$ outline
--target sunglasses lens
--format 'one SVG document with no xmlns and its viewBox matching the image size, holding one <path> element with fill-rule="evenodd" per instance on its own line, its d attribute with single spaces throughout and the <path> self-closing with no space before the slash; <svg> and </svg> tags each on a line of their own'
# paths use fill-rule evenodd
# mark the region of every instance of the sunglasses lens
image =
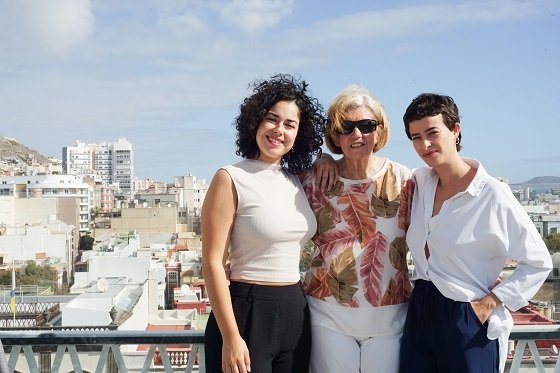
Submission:
<svg viewBox="0 0 560 373">
<path fill-rule="evenodd" d="M 343 121 L 341 127 L 341 134 L 347 135 L 353 132 L 354 128 L 357 127 L 359 131 L 363 134 L 368 134 L 374 132 L 376 129 L 378 124 L 376 120 L 372 119 L 363 119 L 365 120 L 353 121 Z"/>
</svg>

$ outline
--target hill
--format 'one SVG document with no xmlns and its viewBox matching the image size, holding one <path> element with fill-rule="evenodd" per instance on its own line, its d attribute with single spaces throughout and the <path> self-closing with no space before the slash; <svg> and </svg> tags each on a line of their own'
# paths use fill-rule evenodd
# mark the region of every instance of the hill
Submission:
<svg viewBox="0 0 560 373">
<path fill-rule="evenodd" d="M 535 177 L 527 181 L 520 183 L 511 183 L 509 184 L 512 189 L 520 189 L 529 188 L 536 191 L 543 191 L 560 188 L 560 177 L 554 176 L 538 176 L 540 177 Z"/>
<path fill-rule="evenodd" d="M 22 175 L 45 174 L 58 174 L 62 172 L 62 165 L 60 160 L 49 158 L 32 149 L 22 144 L 17 140 L 13 138 L 0 136 L 0 175 Z"/>
<path fill-rule="evenodd" d="M 551 184 L 549 183 L 556 184 L 556 183 L 560 184 L 560 177 L 554 176 L 538 176 L 540 177 L 535 177 L 525 182 L 519 184 Z"/>
<path fill-rule="evenodd" d="M 17 140 L 13 138 L 5 137 L 0 137 L 0 159 L 8 162 L 12 161 L 20 161 L 24 162 L 29 163 L 33 161 L 43 164 L 51 163 L 51 161 L 46 157 L 34 150 L 33 150 L 22 144 Z"/>
</svg>

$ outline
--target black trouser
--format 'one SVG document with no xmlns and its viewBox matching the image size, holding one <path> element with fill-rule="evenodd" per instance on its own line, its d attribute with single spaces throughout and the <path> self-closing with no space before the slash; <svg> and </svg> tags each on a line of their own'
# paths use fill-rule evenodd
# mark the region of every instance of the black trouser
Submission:
<svg viewBox="0 0 560 373">
<path fill-rule="evenodd" d="M 234 314 L 241 337 L 245 340 L 249 351 L 252 373 L 305 373 L 309 371 L 309 361 L 311 341 L 309 308 L 300 283 L 287 286 L 273 286 L 255 285 L 232 281 L 229 286 Z M 205 331 L 205 353 L 206 373 L 222 373 L 222 338 L 213 313 L 211 313 Z"/>
<path fill-rule="evenodd" d="M 487 335 L 488 322 L 482 324 L 474 312 L 470 303 L 451 300 L 443 296 L 432 282 L 423 280 L 416 280 L 410 301 L 401 344 L 400 361 L 400 373 L 499 373 L 499 349 L 498 340 L 488 340 Z"/>
</svg>

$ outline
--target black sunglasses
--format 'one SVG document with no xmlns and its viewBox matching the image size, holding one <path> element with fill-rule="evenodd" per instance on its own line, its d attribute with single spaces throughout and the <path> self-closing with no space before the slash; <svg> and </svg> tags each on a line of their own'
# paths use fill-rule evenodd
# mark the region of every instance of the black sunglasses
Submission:
<svg viewBox="0 0 560 373">
<path fill-rule="evenodd" d="M 347 135 L 353 132 L 356 126 L 362 134 L 368 134 L 374 132 L 378 126 L 378 122 L 374 119 L 362 119 L 364 120 L 352 121 L 345 120 L 341 122 L 341 127 L 338 131 L 339 134 Z"/>
</svg>

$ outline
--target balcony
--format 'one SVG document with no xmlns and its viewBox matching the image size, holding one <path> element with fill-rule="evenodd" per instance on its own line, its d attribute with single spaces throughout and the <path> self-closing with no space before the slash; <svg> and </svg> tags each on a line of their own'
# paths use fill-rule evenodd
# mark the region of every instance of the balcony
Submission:
<svg viewBox="0 0 560 373">
<path fill-rule="evenodd" d="M 204 332 L 200 330 L 166 331 L 135 331 L 113 330 L 92 331 L 80 330 L 0 330 L 0 338 L 3 342 L 10 372 L 101 372 L 180 372 L 187 373 L 196 372 L 205 373 L 203 344 Z M 538 347 L 541 341 L 560 341 L 560 325 L 520 325 L 514 327 L 510 338 L 514 347 L 505 371 L 510 373 L 549 372 L 560 372 L 557 348 L 553 346 L 549 348 Z M 182 349 L 171 347 L 178 344 L 190 346 Z M 142 345 L 147 346 L 144 351 L 136 347 Z"/>
</svg>

